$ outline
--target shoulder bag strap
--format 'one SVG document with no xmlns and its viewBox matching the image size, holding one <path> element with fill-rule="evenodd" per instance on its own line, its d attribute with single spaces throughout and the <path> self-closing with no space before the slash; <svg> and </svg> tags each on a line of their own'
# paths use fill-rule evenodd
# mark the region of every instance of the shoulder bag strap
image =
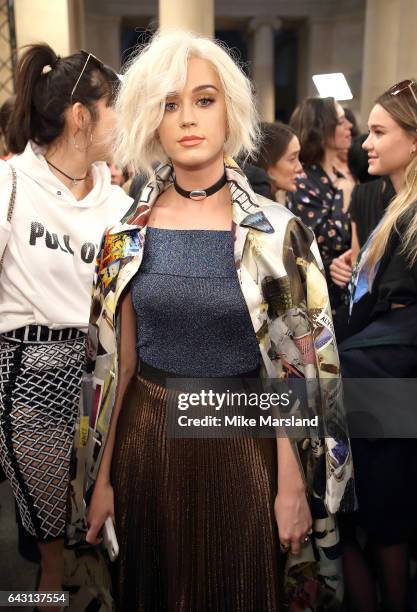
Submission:
<svg viewBox="0 0 417 612">
<path fill-rule="evenodd" d="M 7 220 L 10 224 L 11 221 L 15 204 L 16 192 L 17 181 L 16 172 L 15 168 L 11 164 L 10 167 L 12 174 L 12 189 L 9 201 L 7 215 Z M 2 270 L 5 252 L 6 248 L 3 252 L 0 262 L 0 274 Z"/>
</svg>

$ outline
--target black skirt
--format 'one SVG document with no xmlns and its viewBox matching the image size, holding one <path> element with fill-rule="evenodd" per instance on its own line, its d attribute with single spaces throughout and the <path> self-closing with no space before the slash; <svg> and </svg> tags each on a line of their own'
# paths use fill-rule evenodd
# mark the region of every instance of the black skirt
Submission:
<svg viewBox="0 0 417 612">
<path fill-rule="evenodd" d="M 361 526 L 380 545 L 393 545 L 405 542 L 416 533 L 415 519 L 417 512 L 417 440 L 413 438 L 400 438 L 372 439 L 352 438 L 351 443 L 355 474 L 355 484 L 359 508 L 355 513 L 339 515 L 342 541 L 348 542 L 355 537 L 356 526 Z M 405 378 L 417 376 L 417 347 L 413 343 L 417 324 L 412 322 L 417 308 L 413 306 L 388 312 L 366 327 L 359 333 L 345 341 L 340 347 L 340 355 L 342 374 L 344 378 Z M 363 396 L 365 413 L 368 398 Z"/>
</svg>

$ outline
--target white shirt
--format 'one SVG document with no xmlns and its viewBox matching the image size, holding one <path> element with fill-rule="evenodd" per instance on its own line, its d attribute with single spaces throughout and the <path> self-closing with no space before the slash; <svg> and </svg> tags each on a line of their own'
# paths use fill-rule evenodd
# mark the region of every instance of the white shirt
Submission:
<svg viewBox="0 0 417 612">
<path fill-rule="evenodd" d="M 93 188 L 84 199 L 77 201 L 72 193 L 50 170 L 39 148 L 30 142 L 24 152 L 5 162 L 0 160 L 0 224 L 7 225 L 6 218 L 12 183 L 10 164 L 16 169 L 17 179 L 16 201 L 0 280 L 0 333 L 19 328 L 31 324 L 43 325 L 53 329 L 72 327 L 87 331 L 91 298 L 91 290 L 96 254 L 104 229 L 120 220 L 133 201 L 120 187 L 111 185 L 110 172 L 105 162 L 98 162 L 92 165 Z"/>
</svg>

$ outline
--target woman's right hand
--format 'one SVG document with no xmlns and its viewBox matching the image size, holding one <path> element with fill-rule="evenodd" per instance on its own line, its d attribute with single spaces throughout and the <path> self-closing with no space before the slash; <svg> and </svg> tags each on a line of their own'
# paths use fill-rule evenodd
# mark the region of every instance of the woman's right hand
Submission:
<svg viewBox="0 0 417 612">
<path fill-rule="evenodd" d="M 332 279 L 335 284 L 342 288 L 346 287 L 350 280 L 352 275 L 352 268 L 353 264 L 352 257 L 352 249 L 349 249 L 344 253 L 340 256 L 332 260 L 330 267 L 330 274 Z"/>
<path fill-rule="evenodd" d="M 282 551 L 289 550 L 296 555 L 300 553 L 301 547 L 309 541 L 312 530 L 312 518 L 309 505 L 304 488 L 291 485 L 287 490 L 280 491 L 276 497 L 274 505 L 274 509 Z"/>
<path fill-rule="evenodd" d="M 114 522 L 114 495 L 113 488 L 110 483 L 102 484 L 96 482 L 91 501 L 88 509 L 87 518 L 87 523 L 89 528 L 87 533 L 86 540 L 89 544 L 99 544 L 102 540 L 98 536 L 103 526 L 106 519 L 111 516 Z"/>
</svg>

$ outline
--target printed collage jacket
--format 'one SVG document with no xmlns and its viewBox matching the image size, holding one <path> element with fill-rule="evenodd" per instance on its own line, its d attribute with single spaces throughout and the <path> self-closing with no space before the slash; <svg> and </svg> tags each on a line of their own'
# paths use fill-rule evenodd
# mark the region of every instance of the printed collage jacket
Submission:
<svg viewBox="0 0 417 612">
<path fill-rule="evenodd" d="M 303 547 L 301 555 L 287 555 L 286 576 L 287 593 L 298 610 L 307 609 L 320 590 L 336 602 L 341 600 L 343 593 L 341 574 L 338 533 L 334 515 L 339 510 L 350 511 L 354 506 L 353 467 L 350 447 L 345 428 L 339 362 L 324 271 L 314 235 L 302 222 L 283 206 L 254 194 L 241 170 L 233 160 L 225 158 L 225 167 L 232 203 L 235 263 L 241 289 L 249 311 L 262 358 L 261 375 L 263 379 L 298 379 L 306 383 L 309 408 L 325 423 L 326 437 L 314 436 L 291 442 L 303 469 L 310 498 L 314 525 L 311 544 Z M 173 183 L 173 167 L 167 163 L 156 170 L 156 178 L 145 186 L 138 203 L 129 210 L 119 225 L 109 228 L 103 237 L 97 260 L 87 347 L 87 368 L 84 374 L 71 471 L 68 541 L 72 546 L 85 540 L 85 509 L 95 481 L 105 443 L 116 392 L 118 369 L 118 301 L 141 264 L 149 213 L 158 196 Z"/>
</svg>

